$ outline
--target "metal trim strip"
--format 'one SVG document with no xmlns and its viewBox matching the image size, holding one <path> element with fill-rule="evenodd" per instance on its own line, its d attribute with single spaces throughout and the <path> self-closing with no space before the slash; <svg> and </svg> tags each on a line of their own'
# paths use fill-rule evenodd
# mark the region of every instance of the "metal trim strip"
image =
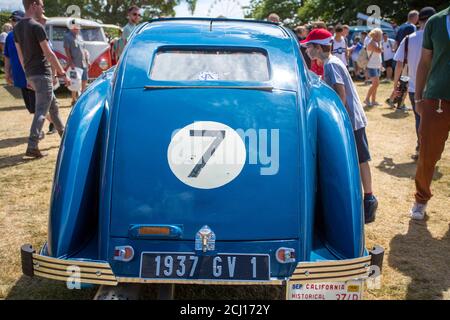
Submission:
<svg viewBox="0 0 450 320">
<path fill-rule="evenodd" d="M 250 281 L 221 281 L 215 280 L 216 281 L 205 280 L 175 280 L 171 279 L 163 280 L 148 279 L 132 277 L 117 277 L 117 281 L 120 283 L 144 283 L 167 284 L 184 284 L 217 285 L 284 285 L 286 280 L 279 280 L 257 281 L 252 282 Z"/>
<path fill-rule="evenodd" d="M 36 259 L 35 258 L 36 263 L 39 263 L 39 266 L 46 267 L 57 270 L 67 270 L 68 265 L 69 266 L 73 266 L 75 265 L 57 264 L 40 261 Z M 101 268 L 99 268 L 81 267 L 77 265 L 84 273 L 94 273 L 94 274 L 99 271 L 106 275 L 114 275 L 111 269 Z"/>
<path fill-rule="evenodd" d="M 317 272 L 317 273 L 329 271 L 337 271 L 335 272 L 346 270 L 353 270 L 359 268 L 365 268 L 367 264 L 368 263 L 360 263 L 358 264 L 352 265 L 348 265 L 333 267 L 319 267 L 311 268 L 303 267 L 301 268 L 297 267 L 294 272 L 294 274 L 301 274 L 307 271 L 315 273 Z"/>
<path fill-rule="evenodd" d="M 36 260 L 52 263 L 62 265 L 75 265 L 81 267 L 83 266 L 88 267 L 94 267 L 98 268 L 111 269 L 110 265 L 108 263 L 102 262 L 96 262 L 82 261 L 71 259 L 63 260 L 65 259 L 60 259 L 44 256 L 37 254 L 33 254 L 33 259 Z"/>
<path fill-rule="evenodd" d="M 34 270 L 40 272 L 48 274 L 64 276 L 68 278 L 74 275 L 73 274 L 67 271 L 57 270 L 49 268 L 44 267 L 40 267 L 34 266 Z M 113 275 L 101 275 L 99 276 L 94 273 L 94 274 L 85 273 L 81 271 L 80 274 L 80 278 L 96 280 L 109 280 L 116 281 L 116 277 Z"/>
<path fill-rule="evenodd" d="M 337 261 L 336 260 L 332 261 L 309 262 L 299 262 L 296 269 L 301 268 L 308 268 L 329 267 L 336 267 L 348 265 L 352 265 L 360 263 L 368 263 L 372 260 L 370 254 L 369 256 L 353 259 Z"/>
<path fill-rule="evenodd" d="M 355 276 L 359 276 L 366 275 L 367 278 L 369 273 L 369 272 L 365 270 L 358 270 L 356 271 L 342 275 L 334 273 L 320 274 L 322 275 L 311 274 L 307 276 L 305 275 L 292 277 L 288 280 L 292 281 L 297 280 L 311 281 L 309 280 L 325 280 L 329 281 L 329 279 L 338 278 L 344 278 L 351 279 L 355 277 Z"/>
</svg>

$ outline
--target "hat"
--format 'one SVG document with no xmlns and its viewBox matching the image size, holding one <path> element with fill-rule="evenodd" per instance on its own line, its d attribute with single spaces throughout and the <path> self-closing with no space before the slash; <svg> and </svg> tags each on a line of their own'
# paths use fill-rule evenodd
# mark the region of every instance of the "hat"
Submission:
<svg viewBox="0 0 450 320">
<path fill-rule="evenodd" d="M 426 20 L 432 16 L 436 13 L 436 10 L 432 7 L 425 7 L 421 9 L 419 13 L 419 20 L 424 21 L 422 20 Z"/>
<path fill-rule="evenodd" d="M 331 33 L 327 30 L 323 29 L 313 29 L 308 35 L 305 40 L 304 40 L 300 42 L 302 46 L 306 46 L 308 43 L 312 43 L 322 45 L 329 45 L 331 42 L 333 37 Z"/>
<path fill-rule="evenodd" d="M 20 10 L 15 10 L 17 11 L 12 12 L 12 15 L 11 13 L 10 19 L 20 20 L 24 18 L 25 17 L 25 13 L 24 12 Z"/>
</svg>

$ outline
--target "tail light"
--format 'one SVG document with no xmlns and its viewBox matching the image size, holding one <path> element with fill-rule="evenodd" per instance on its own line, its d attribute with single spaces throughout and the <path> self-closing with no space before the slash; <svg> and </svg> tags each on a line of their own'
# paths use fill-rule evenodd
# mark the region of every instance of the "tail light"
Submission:
<svg viewBox="0 0 450 320">
<path fill-rule="evenodd" d="M 283 263 L 284 264 L 288 263 L 292 263 L 296 261 L 295 256 L 295 250 L 296 249 L 280 247 L 276 252 L 276 258 L 279 263 Z"/>
<path fill-rule="evenodd" d="M 94 78 L 94 79 L 98 77 L 105 71 L 111 67 L 111 56 L 109 48 L 105 51 L 93 61 L 89 70 L 89 78 Z"/>
<path fill-rule="evenodd" d="M 99 63 L 98 64 L 101 69 L 103 70 L 107 70 L 109 67 L 110 66 L 107 60 L 103 58 L 99 61 Z"/>
<path fill-rule="evenodd" d="M 128 262 L 132 260 L 134 256 L 134 249 L 130 246 L 117 246 L 119 247 L 115 247 L 114 254 L 114 260 L 126 262 Z"/>
</svg>

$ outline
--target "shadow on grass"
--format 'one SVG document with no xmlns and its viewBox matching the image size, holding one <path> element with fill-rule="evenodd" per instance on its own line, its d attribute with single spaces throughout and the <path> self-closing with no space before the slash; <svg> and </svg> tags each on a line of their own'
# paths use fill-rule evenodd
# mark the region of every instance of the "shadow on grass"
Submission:
<svg viewBox="0 0 450 320">
<path fill-rule="evenodd" d="M 443 292 L 448 290 L 450 286 L 450 260 L 449 256 L 450 248 L 450 224 L 449 229 L 442 239 L 434 238 L 428 230 L 426 221 L 414 221 L 410 220 L 408 231 L 406 235 L 400 234 L 396 235 L 391 241 L 388 262 L 391 267 L 411 278 L 410 282 L 407 289 L 406 299 L 423 299 L 427 300 L 434 299 L 443 299 Z"/>
<path fill-rule="evenodd" d="M 20 89 L 13 86 L 5 85 L 3 85 L 3 88 L 13 97 L 17 99 L 22 99 L 22 94 Z"/>
<path fill-rule="evenodd" d="M 12 106 L 4 107 L 0 107 L 0 112 L 17 111 L 23 110 L 25 112 L 30 115 L 30 124 L 31 126 L 31 122 L 32 116 L 28 111 L 24 105 L 19 105 L 17 106 Z M 71 105 L 62 105 L 60 102 L 59 105 L 59 109 L 64 109 L 71 108 Z"/>
<path fill-rule="evenodd" d="M 410 116 L 410 114 L 409 112 L 401 111 L 392 111 L 392 112 L 384 114 L 382 116 L 389 119 L 402 119 L 406 118 Z"/>
<path fill-rule="evenodd" d="M 379 165 L 375 167 L 383 172 L 396 177 L 400 178 L 404 178 L 415 179 L 416 169 L 416 162 L 413 161 L 408 163 L 395 163 L 393 159 L 391 158 L 384 157 L 383 161 Z M 439 166 L 436 166 L 435 172 L 433 178 L 434 181 L 441 179 L 443 175 L 439 170 Z"/>
<path fill-rule="evenodd" d="M 0 170 L 11 167 L 17 166 L 31 162 L 41 160 L 38 158 L 25 158 L 25 153 L 21 154 L 5 157 L 0 158 Z M 59 148 L 59 146 L 55 146 L 53 147 L 48 148 L 44 149 L 41 149 L 41 151 L 48 151 L 52 149 Z"/>
<path fill-rule="evenodd" d="M 1 107 L 0 108 L 0 112 L 17 111 L 22 111 L 20 110 L 26 111 L 29 115 L 29 113 L 25 106 L 23 105 L 13 105 L 15 106 Z"/>
<path fill-rule="evenodd" d="M 22 275 L 9 292 L 6 299 L 11 300 L 88 300 L 92 300 L 98 288 L 97 286 L 79 290 L 69 290 L 67 287 L 65 282 L 60 281 L 48 280 L 43 278 L 35 277 L 31 278 L 27 276 Z"/>
<path fill-rule="evenodd" d="M 18 138 L 11 138 L 0 140 L 0 149 L 15 147 L 19 145 L 26 144 L 28 141 L 28 137 L 20 137 Z"/>
</svg>

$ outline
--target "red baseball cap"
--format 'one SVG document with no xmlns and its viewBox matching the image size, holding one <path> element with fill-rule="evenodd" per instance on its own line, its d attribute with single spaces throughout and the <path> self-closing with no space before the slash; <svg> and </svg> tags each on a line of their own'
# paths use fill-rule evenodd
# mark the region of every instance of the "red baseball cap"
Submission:
<svg viewBox="0 0 450 320">
<path fill-rule="evenodd" d="M 303 40 L 300 42 L 302 46 L 306 46 L 309 43 L 313 43 L 323 45 L 329 45 L 333 38 L 332 34 L 328 31 L 324 29 L 313 29 L 308 35 L 305 40 Z"/>
</svg>

